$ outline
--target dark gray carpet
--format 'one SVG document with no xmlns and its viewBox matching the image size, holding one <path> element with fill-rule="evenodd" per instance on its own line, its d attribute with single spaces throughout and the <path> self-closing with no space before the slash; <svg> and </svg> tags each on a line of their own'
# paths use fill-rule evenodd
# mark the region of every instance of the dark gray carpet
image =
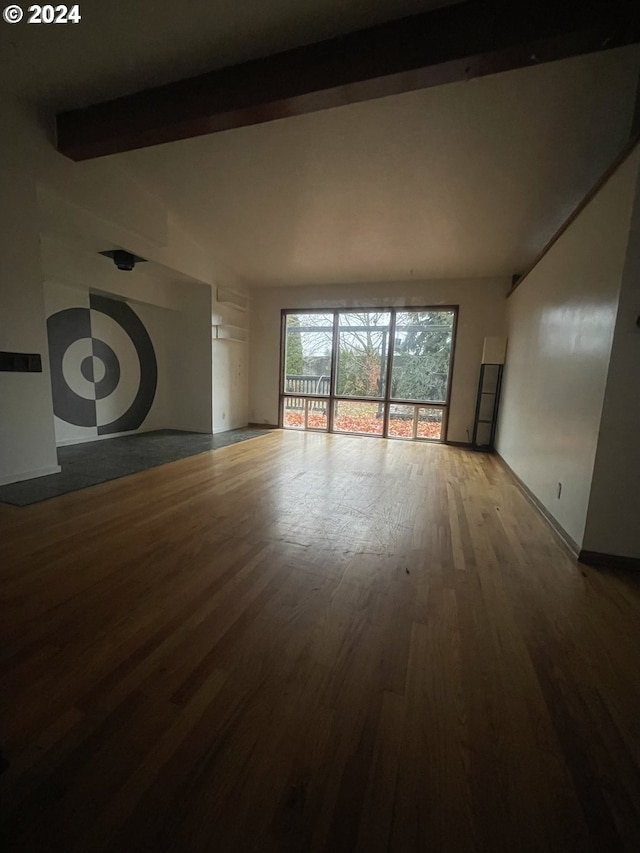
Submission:
<svg viewBox="0 0 640 853">
<path fill-rule="evenodd" d="M 232 430 L 215 435 L 194 433 L 172 430 L 163 430 L 57 448 L 58 462 L 62 469 L 60 473 L 8 485 L 0 486 L 0 501 L 21 507 L 164 464 L 267 434 L 269 430 L 246 428 Z"/>
</svg>

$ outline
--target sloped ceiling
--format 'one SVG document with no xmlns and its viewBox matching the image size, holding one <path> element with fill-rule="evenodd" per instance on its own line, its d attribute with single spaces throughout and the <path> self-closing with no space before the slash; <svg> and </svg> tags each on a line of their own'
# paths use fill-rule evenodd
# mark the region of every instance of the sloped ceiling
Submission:
<svg viewBox="0 0 640 853">
<path fill-rule="evenodd" d="M 256 284 L 303 284 L 447 277 L 485 277 L 518 273 L 531 261 L 623 146 L 629 133 L 640 55 L 635 47 L 505 73 L 118 155 L 117 160 L 169 203 L 198 240 L 242 276 Z"/>
<path fill-rule="evenodd" d="M 114 156 L 113 160 L 159 197 L 212 255 L 254 285 L 393 280 L 416 278 L 512 275 L 524 269 L 622 148 L 629 135 L 640 62 L 640 48 L 633 46 L 268 123 Z M 3 87 L 34 102 L 51 114 L 273 52 L 442 5 L 418 0 L 362 0 L 346 3 L 335 0 L 244 0 L 193 0 L 178 10 L 152 0 L 96 2 L 81 3 L 83 22 L 72 27 L 1 27 L 0 77 Z"/>
</svg>

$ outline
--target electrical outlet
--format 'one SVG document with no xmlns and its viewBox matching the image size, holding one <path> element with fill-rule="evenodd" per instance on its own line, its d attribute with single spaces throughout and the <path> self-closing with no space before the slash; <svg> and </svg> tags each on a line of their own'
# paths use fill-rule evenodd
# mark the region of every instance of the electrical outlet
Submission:
<svg viewBox="0 0 640 853">
<path fill-rule="evenodd" d="M 562 483 L 560 482 L 558 483 L 557 494 L 557 499 L 559 500 L 561 497 L 562 487 Z"/>
</svg>

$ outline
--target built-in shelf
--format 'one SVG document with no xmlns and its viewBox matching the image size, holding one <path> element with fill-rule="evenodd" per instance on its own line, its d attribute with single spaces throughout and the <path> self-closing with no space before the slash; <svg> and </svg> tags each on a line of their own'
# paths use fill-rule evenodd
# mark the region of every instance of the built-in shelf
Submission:
<svg viewBox="0 0 640 853">
<path fill-rule="evenodd" d="M 216 293 L 216 301 L 220 304 L 224 304 L 229 305 L 240 311 L 248 311 L 249 307 L 249 297 L 246 295 L 228 288 L 218 287 Z"/>
<path fill-rule="evenodd" d="M 217 313 L 214 306 L 212 317 L 212 339 L 246 343 L 249 335 L 247 313 L 249 309 L 249 297 L 241 292 L 224 287 L 217 287 L 215 303 L 221 308 Z"/>
<path fill-rule="evenodd" d="M 246 343 L 248 340 L 248 331 L 246 328 L 226 323 L 212 326 L 212 338 L 215 340 L 222 340 Z"/>
</svg>

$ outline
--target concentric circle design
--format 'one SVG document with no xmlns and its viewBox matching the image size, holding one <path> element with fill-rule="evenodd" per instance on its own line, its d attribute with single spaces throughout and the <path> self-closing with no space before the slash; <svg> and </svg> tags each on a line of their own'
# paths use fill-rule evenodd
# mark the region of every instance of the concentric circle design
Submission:
<svg viewBox="0 0 640 853">
<path fill-rule="evenodd" d="M 93 356 L 86 356 L 82 361 L 80 365 L 80 370 L 82 375 L 88 382 L 93 383 L 95 382 L 94 373 L 94 360 Z"/>
<path fill-rule="evenodd" d="M 95 397 L 90 399 L 78 393 L 65 378 L 63 364 L 67 351 L 75 344 L 83 340 L 89 344 L 91 339 L 90 318 L 89 308 L 71 308 L 54 314 L 48 318 L 47 323 L 54 414 L 61 419 L 76 425 L 86 427 L 97 427 Z"/>
<path fill-rule="evenodd" d="M 95 375 L 95 364 L 97 359 L 102 364 L 103 368 L 100 378 L 94 377 L 96 400 L 104 399 L 109 396 L 117 387 L 120 380 L 120 365 L 117 356 L 111 347 L 103 341 L 93 337 L 93 362 L 92 367 Z"/>
<path fill-rule="evenodd" d="M 141 320 L 125 302 L 91 294 L 88 308 L 69 308 L 51 315 L 47 322 L 54 413 L 62 420 L 81 427 L 95 427 L 98 435 L 138 430 L 147 415 L 154 400 L 157 383 L 157 363 L 152 342 Z"/>
</svg>

